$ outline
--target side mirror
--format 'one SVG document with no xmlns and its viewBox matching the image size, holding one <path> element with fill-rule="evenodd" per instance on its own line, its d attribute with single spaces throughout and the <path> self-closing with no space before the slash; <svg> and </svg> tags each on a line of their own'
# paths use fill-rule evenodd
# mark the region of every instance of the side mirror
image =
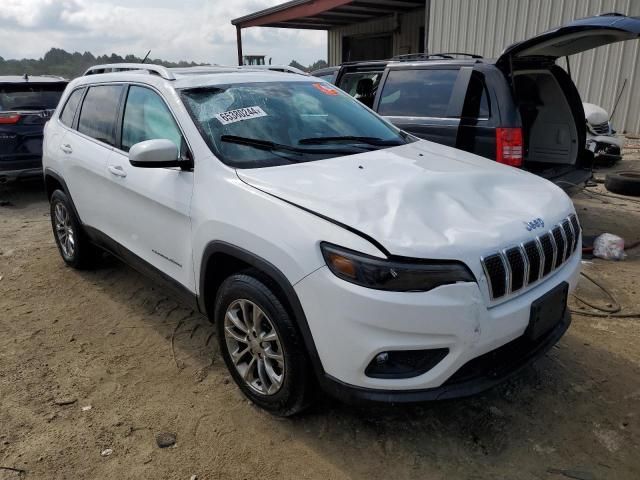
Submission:
<svg viewBox="0 0 640 480">
<path fill-rule="evenodd" d="M 180 160 L 178 148 L 173 141 L 165 139 L 152 139 L 135 144 L 130 148 L 129 155 L 129 160 L 132 166 L 144 168 L 155 168 L 178 167 L 182 166 L 184 162 Z"/>
</svg>

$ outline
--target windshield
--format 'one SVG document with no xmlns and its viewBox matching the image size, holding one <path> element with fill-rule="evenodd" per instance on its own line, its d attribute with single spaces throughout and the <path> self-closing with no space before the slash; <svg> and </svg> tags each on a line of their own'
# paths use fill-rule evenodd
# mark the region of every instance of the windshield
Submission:
<svg viewBox="0 0 640 480">
<path fill-rule="evenodd" d="M 212 150 L 224 163 L 237 168 L 255 168 L 318 160 L 403 144 L 412 141 L 397 129 L 330 84 L 313 82 L 267 82 L 193 88 L 182 91 L 182 97 L 193 119 Z"/>
<path fill-rule="evenodd" d="M 23 110 L 44 110 L 55 109 L 62 94 L 65 88 L 66 84 L 50 85 L 42 85 L 21 83 L 17 84 L 0 85 L 0 111 Z"/>
</svg>

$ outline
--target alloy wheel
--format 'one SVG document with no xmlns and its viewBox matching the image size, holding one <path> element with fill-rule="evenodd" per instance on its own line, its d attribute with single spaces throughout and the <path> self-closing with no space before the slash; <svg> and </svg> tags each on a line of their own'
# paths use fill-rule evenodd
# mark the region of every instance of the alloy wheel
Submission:
<svg viewBox="0 0 640 480">
<path fill-rule="evenodd" d="M 65 257 L 70 258 L 74 256 L 76 242 L 75 234 L 68 209 L 63 203 L 59 202 L 55 204 L 54 211 L 55 230 L 60 246 Z"/>
<path fill-rule="evenodd" d="M 272 395 L 278 392 L 282 386 L 285 375 L 285 369 L 284 354 L 279 336 L 272 322 L 261 308 L 250 300 L 239 299 L 230 304 L 225 314 L 224 321 L 224 334 L 227 347 L 233 365 L 244 381 L 251 389 L 263 395 Z"/>
</svg>

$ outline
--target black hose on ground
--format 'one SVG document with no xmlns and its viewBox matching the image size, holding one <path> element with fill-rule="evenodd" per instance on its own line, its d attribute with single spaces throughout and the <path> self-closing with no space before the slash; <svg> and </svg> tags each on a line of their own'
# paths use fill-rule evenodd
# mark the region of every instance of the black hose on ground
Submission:
<svg viewBox="0 0 640 480">
<path fill-rule="evenodd" d="M 611 301 L 612 307 L 601 307 L 588 302 L 582 298 L 575 294 L 571 295 L 580 302 L 599 312 L 586 312 L 578 310 L 570 310 L 571 313 L 582 316 L 602 318 L 640 318 L 640 313 L 630 312 L 621 313 L 622 307 L 614 295 L 603 285 L 592 277 L 581 271 L 581 275 L 586 278 L 595 285 L 602 290 Z"/>
</svg>

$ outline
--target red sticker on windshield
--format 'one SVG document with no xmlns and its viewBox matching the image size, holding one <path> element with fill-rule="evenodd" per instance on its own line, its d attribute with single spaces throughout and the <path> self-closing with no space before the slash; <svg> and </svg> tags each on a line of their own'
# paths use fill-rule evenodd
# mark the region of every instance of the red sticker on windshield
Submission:
<svg viewBox="0 0 640 480">
<path fill-rule="evenodd" d="M 338 95 L 338 91 L 335 89 L 324 84 L 320 83 L 316 83 L 312 85 L 321 92 L 327 95 L 336 96 Z"/>
</svg>

